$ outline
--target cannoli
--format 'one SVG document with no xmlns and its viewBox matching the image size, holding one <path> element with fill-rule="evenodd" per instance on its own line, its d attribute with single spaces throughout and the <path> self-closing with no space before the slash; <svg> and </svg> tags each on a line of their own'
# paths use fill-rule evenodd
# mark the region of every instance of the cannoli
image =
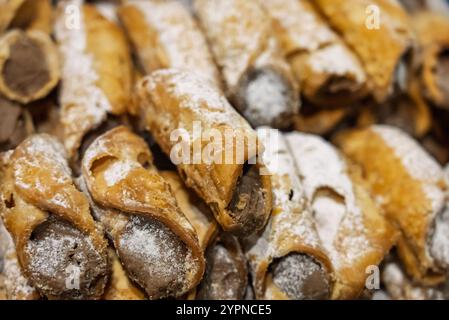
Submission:
<svg viewBox="0 0 449 320">
<path fill-rule="evenodd" d="M 0 96 L 0 151 L 4 151 L 14 149 L 18 145 L 29 135 L 34 131 L 32 118 L 29 112 L 19 104 L 9 100 Z"/>
<path fill-rule="evenodd" d="M 137 89 L 137 99 L 148 129 L 164 152 L 176 163 L 179 174 L 187 186 L 195 190 L 199 197 L 208 204 L 218 222 L 224 229 L 242 235 L 249 235 L 264 227 L 271 210 L 271 185 L 270 178 L 263 174 L 263 165 L 257 163 L 257 156 L 262 152 L 262 148 L 258 142 L 256 134 L 245 120 L 234 110 L 221 93 L 204 78 L 177 70 L 169 69 L 155 72 L 139 82 Z M 173 140 L 173 134 L 181 135 Z M 178 143 L 180 137 L 182 141 Z"/>
<path fill-rule="evenodd" d="M 168 181 L 175 196 L 179 206 L 193 226 L 198 236 L 201 245 L 205 253 L 206 265 L 206 270 L 203 279 L 196 289 L 189 294 L 189 298 L 204 300 L 238 300 L 243 299 L 247 286 L 248 277 L 246 264 L 246 260 L 237 239 L 232 235 L 224 233 L 218 235 L 218 231 L 217 224 L 214 219 L 212 213 L 205 203 L 194 194 L 186 189 L 176 172 L 165 171 L 160 174 Z"/>
<path fill-rule="evenodd" d="M 262 128 L 259 133 L 267 147 L 263 159 L 271 176 L 273 195 L 273 210 L 272 215 L 265 229 L 261 235 L 245 241 L 245 249 L 249 262 L 256 299 L 326 299 L 330 297 L 333 283 L 331 263 L 324 249 L 321 245 L 311 212 L 305 201 L 303 190 L 296 172 L 295 165 L 284 139 L 279 131 Z"/>
<path fill-rule="evenodd" d="M 409 19 L 406 13 L 397 1 L 371 0 L 319 0 L 314 1 L 332 27 L 339 32 L 345 41 L 358 56 L 364 68 L 367 78 L 367 85 L 372 95 L 380 104 L 397 91 L 405 91 L 407 84 L 407 72 L 411 57 L 411 48 L 413 44 L 413 36 Z"/>
<path fill-rule="evenodd" d="M 59 59 L 57 49 L 50 36 L 40 31 L 32 30 L 28 31 L 12 30 L 1 36 L 0 41 L 0 93 L 9 99 L 23 103 L 27 103 L 44 97 L 56 86 L 59 81 L 60 74 L 59 67 Z"/>
<path fill-rule="evenodd" d="M 167 182 L 158 174 L 152 163 L 152 156 L 144 140 L 135 135 L 126 127 L 117 127 L 100 136 L 87 149 L 82 162 L 82 178 L 79 182 L 81 188 L 89 195 L 94 215 L 102 224 L 113 243 L 118 256 L 129 278 L 143 288 L 150 299 L 182 296 L 198 284 L 204 272 L 204 257 L 194 229 L 179 208 Z"/>
<path fill-rule="evenodd" d="M 218 71 L 208 47 L 205 37 L 191 14 L 185 6 L 175 0 L 130 0 L 120 8 L 120 18 L 135 49 L 140 63 L 147 74 L 159 69 L 170 68 L 176 68 L 183 69 L 200 74 L 211 81 L 216 87 L 221 88 L 221 82 Z"/>
<path fill-rule="evenodd" d="M 436 106 L 445 109 L 449 109 L 449 86 L 448 82 L 449 74 L 449 17 L 434 12 L 424 11 L 412 15 L 412 23 L 418 39 L 418 52 L 414 63 L 419 81 L 424 92 L 424 96 Z"/>
<path fill-rule="evenodd" d="M 273 0 L 267 1 L 259 0 L 267 10 L 273 19 L 276 32 L 280 39 L 281 46 L 299 85 L 304 98 L 316 105 L 325 106 L 334 105 L 343 105 L 360 99 L 366 92 L 365 84 L 366 76 L 357 56 L 351 51 L 343 41 L 327 24 L 317 11 L 309 0 Z"/>
<path fill-rule="evenodd" d="M 103 299 L 106 300 L 145 300 L 145 293 L 132 282 L 127 275 L 121 264 L 119 259 L 117 255 L 113 249 L 109 248 L 108 252 L 111 265 L 111 273 L 110 280 L 104 294 Z"/>
<path fill-rule="evenodd" d="M 364 177 L 368 183 L 374 196 L 385 211 L 386 215 L 401 230 L 401 236 L 398 242 L 398 254 L 405 266 L 407 273 L 415 280 L 427 285 L 431 285 L 444 281 L 445 273 L 449 266 L 448 245 L 449 211 L 446 202 L 444 177 L 442 168 L 434 159 L 421 148 L 415 140 L 397 128 L 380 125 L 376 125 L 365 129 L 349 131 L 336 136 L 336 142 L 348 156 L 361 165 L 363 169 Z"/>
<path fill-rule="evenodd" d="M 80 0 L 70 0 L 59 3 L 55 32 L 62 58 L 62 85 L 60 94 L 61 116 L 61 121 L 64 128 L 64 143 L 69 155 L 73 159 L 77 158 L 77 151 L 87 133 L 97 128 L 106 121 L 108 114 L 116 116 L 123 115 L 127 110 L 132 82 L 132 64 L 126 39 L 121 29 L 115 24 L 101 15 L 95 7 L 87 4 L 83 5 Z"/>
<path fill-rule="evenodd" d="M 366 281 L 369 274 L 367 271 L 369 267 L 378 265 L 396 241 L 397 233 L 393 226 L 387 221 L 370 195 L 367 187 L 362 179 L 359 168 L 345 160 L 333 146 L 316 136 L 298 133 L 291 133 L 286 135 L 287 145 L 293 156 L 300 176 L 306 199 L 306 203 L 311 208 L 318 234 L 332 264 L 334 280 L 331 296 L 334 299 L 352 299 L 358 297 L 364 290 Z"/>
<path fill-rule="evenodd" d="M 45 134 L 30 136 L 14 150 L 8 159 L 1 187 L 1 210 L 3 221 L 14 242 L 20 267 L 25 277 L 40 294 L 50 299 L 93 299 L 101 297 L 108 278 L 107 244 L 101 231 L 90 215 L 89 204 L 85 196 L 79 192 L 73 183 L 64 148 L 55 138 Z"/>
<path fill-rule="evenodd" d="M 195 10 L 210 45 L 216 61 L 222 72 L 228 98 L 238 110 L 254 127 L 266 125 L 282 128 L 288 128 L 292 123 L 292 115 L 297 114 L 299 107 L 298 89 L 290 68 L 283 56 L 273 29 L 273 24 L 268 14 L 257 1 L 235 0 L 196 0 L 195 5 Z"/>
</svg>

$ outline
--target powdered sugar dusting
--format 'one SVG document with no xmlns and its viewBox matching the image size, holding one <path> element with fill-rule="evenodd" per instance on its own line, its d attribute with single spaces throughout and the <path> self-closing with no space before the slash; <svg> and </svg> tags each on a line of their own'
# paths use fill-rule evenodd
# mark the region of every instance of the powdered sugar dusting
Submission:
<svg viewBox="0 0 449 320">
<path fill-rule="evenodd" d="M 24 190 L 37 190 L 43 192 L 48 186 L 48 176 L 44 174 L 31 176 L 29 174 L 31 168 L 37 172 L 44 170 L 48 171 L 53 182 L 60 184 L 72 183 L 71 176 L 71 172 L 66 159 L 66 154 L 63 146 L 54 137 L 44 134 L 34 135 L 27 139 L 20 147 L 25 154 L 14 161 L 13 165 L 15 184 Z M 55 198 L 47 200 L 66 205 L 65 200 L 55 195 Z"/>
<path fill-rule="evenodd" d="M 249 125 L 233 108 L 222 93 L 208 81 L 197 74 L 193 74 L 174 69 L 159 70 L 151 75 L 151 81 L 147 81 L 147 92 L 153 92 L 160 83 L 164 83 L 164 88 L 168 94 L 180 100 L 179 107 L 181 109 L 179 114 L 171 116 L 179 117 L 179 122 L 178 127 L 187 129 L 192 127 L 192 121 L 201 121 L 203 126 L 202 130 L 215 126 L 226 124 L 244 130 L 248 133 L 253 133 L 252 129 Z M 167 118 L 167 122 L 173 122 L 171 118 Z"/>
<path fill-rule="evenodd" d="M 135 162 L 127 161 L 117 161 L 112 164 L 112 165 L 108 167 L 104 173 L 104 178 L 107 186 L 110 187 L 116 184 L 127 177 L 128 174 L 134 169 L 139 167 Z"/>
<path fill-rule="evenodd" d="M 449 207 L 446 205 L 442 212 L 438 215 L 436 219 L 432 237 L 432 241 L 430 247 L 430 251 L 431 255 L 437 262 L 437 263 L 441 268 L 446 269 L 449 267 Z"/>
<path fill-rule="evenodd" d="M 28 280 L 24 277 L 16 255 L 15 246 L 11 237 L 0 218 L 0 254 L 4 260 L 4 266 L 3 273 L 5 277 L 5 288 L 8 299 L 25 299 L 33 296 L 37 296 L 36 290 L 31 285 Z"/>
<path fill-rule="evenodd" d="M 177 1 L 146 1 L 134 0 L 127 3 L 140 9 L 149 25 L 157 31 L 159 44 L 166 55 L 168 59 L 166 67 L 186 69 L 192 72 L 196 72 L 200 73 L 216 85 L 219 86 L 217 82 L 218 72 L 213 61 L 204 36 L 186 7 Z M 154 70 L 146 70 L 149 72 Z"/>
<path fill-rule="evenodd" d="M 357 58 L 345 47 L 340 44 L 333 44 L 321 49 L 309 57 L 308 62 L 312 69 L 317 72 L 331 74 L 339 76 L 350 76 L 358 83 L 363 83 L 366 79 L 364 72 Z"/>
<path fill-rule="evenodd" d="M 229 88 L 235 88 L 243 74 L 254 59 L 263 50 L 263 46 L 268 38 L 272 37 L 271 30 L 272 24 L 263 10 L 256 1 L 236 0 L 229 0 L 225 1 L 217 0 L 201 0 L 195 2 L 196 8 L 196 12 L 201 22 L 214 54 L 217 62 L 222 69 L 223 75 Z"/>
<path fill-rule="evenodd" d="M 99 77 L 95 70 L 94 65 L 93 56 L 87 52 L 86 33 L 83 17 L 82 0 L 67 0 L 59 4 L 57 19 L 55 25 L 55 34 L 59 47 L 62 58 L 62 85 L 60 93 L 60 102 L 62 106 L 61 115 L 61 120 L 65 128 L 67 136 L 65 143 L 69 151 L 77 147 L 79 141 L 84 133 L 101 123 L 106 117 L 107 111 L 111 110 L 111 105 L 104 93 L 97 85 Z M 73 8 L 77 8 L 79 20 L 74 18 Z"/>
<path fill-rule="evenodd" d="M 444 173 L 441 167 L 415 140 L 399 129 L 394 127 L 383 125 L 372 126 L 372 130 L 382 138 L 386 145 L 390 147 L 407 170 L 411 177 L 423 183 L 423 191 L 432 205 L 433 211 L 433 215 L 437 213 L 443 206 L 445 197 L 443 191 L 438 187 L 439 183 L 444 181 Z"/>
</svg>

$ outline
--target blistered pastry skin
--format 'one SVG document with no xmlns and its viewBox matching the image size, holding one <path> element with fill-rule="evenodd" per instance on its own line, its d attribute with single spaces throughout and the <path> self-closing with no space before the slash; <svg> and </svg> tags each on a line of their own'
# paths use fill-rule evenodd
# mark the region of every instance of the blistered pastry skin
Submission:
<svg viewBox="0 0 449 320">
<path fill-rule="evenodd" d="M 93 142 L 86 151 L 82 163 L 83 176 L 80 187 L 88 193 L 95 217 L 101 222 L 112 241 L 118 256 L 128 276 L 142 287 L 150 299 L 182 296 L 198 284 L 204 272 L 204 262 L 203 253 L 193 228 L 179 208 L 168 183 L 158 174 L 152 163 L 152 155 L 145 142 L 125 127 L 117 127 L 102 135 Z"/>
<path fill-rule="evenodd" d="M 170 68 L 179 68 L 200 74 L 208 79 L 218 88 L 222 86 L 219 73 L 208 47 L 206 40 L 197 23 L 186 7 L 178 1 L 139 0 L 135 1 L 127 1 L 120 9 L 120 18 L 124 25 L 142 66 L 147 74 L 159 69 Z"/>
<path fill-rule="evenodd" d="M 415 280 L 424 284 L 435 284 L 444 280 L 444 270 L 438 264 L 431 252 L 428 244 L 433 232 L 435 220 L 439 213 L 445 210 L 445 201 L 443 171 L 439 164 L 419 146 L 417 142 L 397 128 L 377 125 L 366 129 L 349 131 L 338 136 L 336 141 L 346 155 L 362 166 L 364 177 L 368 183 L 373 194 L 389 219 L 400 228 L 401 236 L 398 243 L 398 252 L 407 272 Z M 442 239 L 437 240 L 440 246 L 440 250 L 444 250 L 446 240 Z"/>
<path fill-rule="evenodd" d="M 106 242 L 101 231 L 92 218 L 87 199 L 74 185 L 63 146 L 54 138 L 45 134 L 30 136 L 16 148 L 8 158 L 1 191 L 2 209 L 2 217 L 6 227 L 14 241 L 18 260 L 24 275 L 41 294 L 51 299 L 98 299 L 102 294 L 108 278 L 108 266 L 106 254 Z"/>
<path fill-rule="evenodd" d="M 394 93 L 394 89 L 397 82 L 397 71 L 405 55 L 410 51 L 413 41 L 413 36 L 409 19 L 405 11 L 398 2 L 378 0 L 374 1 L 362 0 L 317 0 L 316 4 L 329 23 L 343 38 L 350 47 L 357 55 L 361 62 L 367 76 L 368 87 L 373 97 L 379 102 L 383 102 Z"/>
</svg>

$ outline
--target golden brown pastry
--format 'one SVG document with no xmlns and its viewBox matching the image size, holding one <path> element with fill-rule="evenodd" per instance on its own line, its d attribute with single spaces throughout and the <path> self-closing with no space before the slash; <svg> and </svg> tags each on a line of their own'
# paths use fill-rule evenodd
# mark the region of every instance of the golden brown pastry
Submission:
<svg viewBox="0 0 449 320">
<path fill-rule="evenodd" d="M 310 299 L 328 299 L 331 295 L 333 285 L 332 266 L 327 254 L 321 244 L 313 219 L 312 213 L 305 200 L 304 190 L 297 174 L 294 161 L 289 151 L 285 140 L 279 131 L 262 128 L 258 130 L 259 135 L 267 147 L 263 158 L 272 179 L 273 203 L 272 215 L 263 233 L 245 241 L 245 247 L 252 276 L 254 292 L 257 299 L 293 299 L 297 300 Z"/>
<path fill-rule="evenodd" d="M 13 19 L 9 25 L 9 29 L 16 28 L 27 30 L 38 30 L 48 34 L 52 33 L 53 25 L 53 8 L 50 0 L 25 0 L 17 11 Z"/>
<path fill-rule="evenodd" d="M 16 148 L 5 160 L 6 166 L 1 183 L 1 193 L 0 210 L 3 221 L 14 242 L 20 268 L 27 280 L 42 295 L 52 299 L 97 299 L 101 297 L 108 278 L 108 268 L 106 248 L 107 244 L 100 229 L 91 217 L 88 200 L 74 185 L 63 145 L 54 138 L 45 134 L 30 136 Z"/>
<path fill-rule="evenodd" d="M 331 295 L 333 299 L 355 299 L 363 292 L 368 275 L 367 268 L 378 265 L 396 242 L 397 232 L 387 221 L 369 193 L 368 187 L 362 179 L 359 168 L 345 160 L 334 147 L 319 137 L 300 133 L 286 134 L 287 145 L 294 158 L 306 199 L 306 203 L 311 209 L 320 240 L 330 259 L 334 274 L 334 284 Z"/>
<path fill-rule="evenodd" d="M 3 33 L 7 28 L 11 22 L 14 18 L 17 12 L 26 0 L 1 0 L 0 3 L 0 33 Z"/>
<path fill-rule="evenodd" d="M 183 69 L 200 74 L 208 79 L 219 88 L 221 88 L 221 80 L 204 36 L 193 17 L 186 7 L 176 0 L 132 0 L 127 2 L 120 8 L 120 18 L 124 25 L 135 50 L 140 63 L 147 74 L 159 69 L 170 68 L 176 68 Z"/>
<path fill-rule="evenodd" d="M 276 32 L 285 55 L 295 77 L 299 83 L 302 95 L 309 101 L 317 105 L 326 107 L 331 106 L 340 106 L 360 99 L 366 92 L 365 84 L 366 80 L 365 72 L 358 58 L 343 41 L 328 25 L 326 21 L 314 7 L 312 2 L 308 0 L 273 0 L 267 1 L 259 0 L 273 19 Z"/>
<path fill-rule="evenodd" d="M 226 231 L 230 231 L 243 235 L 249 235 L 264 227 L 271 210 L 271 185 L 270 178 L 260 173 L 264 167 L 257 163 L 257 157 L 262 151 L 255 133 L 248 124 L 231 106 L 223 95 L 208 81 L 193 74 L 171 69 L 156 71 L 138 83 L 137 99 L 146 124 L 158 144 L 177 166 L 178 171 L 187 186 L 195 190 L 199 197 L 208 204 L 218 222 Z M 211 142 L 215 136 L 218 136 L 215 144 Z M 198 138 L 198 131 L 201 127 L 201 134 Z"/>
<path fill-rule="evenodd" d="M 132 78 L 132 65 L 129 50 L 126 39 L 122 31 L 117 25 L 101 15 L 93 5 L 83 4 L 78 0 L 70 0 L 59 3 L 55 31 L 62 59 L 62 85 L 60 94 L 61 120 L 64 127 L 64 143 L 71 158 L 77 158 L 76 153 L 86 135 L 106 121 L 108 114 L 118 116 L 126 112 L 131 92 Z"/>
<path fill-rule="evenodd" d="M 227 96 L 240 113 L 255 127 L 263 125 L 269 125 L 281 128 L 288 128 L 292 123 L 292 115 L 297 114 L 299 108 L 298 89 L 288 64 L 284 58 L 273 29 L 273 24 L 268 14 L 257 1 L 235 0 L 196 0 L 195 5 L 195 11 L 224 79 Z"/>
<path fill-rule="evenodd" d="M 424 91 L 424 96 L 436 106 L 445 109 L 449 109 L 449 86 L 448 82 L 449 74 L 449 17 L 434 12 L 426 11 L 422 11 L 412 15 L 412 23 L 418 39 L 418 51 L 416 55 L 415 67 L 417 70 L 417 75 L 421 84 L 420 89 Z"/>
<path fill-rule="evenodd" d="M 413 37 L 409 19 L 405 11 L 397 1 L 375 0 L 317 0 L 315 2 L 330 24 L 343 38 L 359 58 L 367 75 L 367 85 L 374 98 L 379 102 L 383 102 L 392 95 L 397 87 L 404 90 L 407 83 L 407 66 L 410 55 L 410 50 L 413 43 Z"/>
<path fill-rule="evenodd" d="M 401 236 L 398 243 L 398 254 L 405 266 L 407 272 L 416 281 L 429 285 L 439 283 L 445 279 L 445 273 L 449 265 L 448 247 L 449 211 L 447 204 L 443 171 L 439 164 L 428 154 L 423 150 L 415 140 L 395 127 L 377 125 L 361 130 L 354 130 L 343 133 L 336 138 L 337 143 L 347 155 L 362 166 L 365 179 L 368 183 L 374 196 L 385 211 L 387 216 L 401 231 Z"/>
<path fill-rule="evenodd" d="M 40 31 L 34 30 L 27 31 L 13 30 L 1 36 L 0 41 L 0 93 L 10 99 L 22 103 L 27 103 L 44 97 L 59 83 L 60 71 L 59 59 L 57 49 L 50 36 Z"/>
<path fill-rule="evenodd" d="M 347 108 L 346 106 L 342 107 L 328 109 L 320 108 L 318 110 L 315 106 L 303 105 L 299 115 L 294 117 L 294 129 L 301 132 L 314 134 L 321 135 L 325 135 L 331 132 L 348 117 L 351 113 L 351 109 Z"/>
<path fill-rule="evenodd" d="M 113 243 L 118 256 L 129 278 L 143 288 L 150 299 L 182 296 L 198 284 L 204 272 L 204 260 L 203 253 L 193 228 L 178 206 L 168 184 L 158 173 L 152 164 L 152 155 L 144 140 L 134 134 L 126 127 L 117 127 L 100 136 L 88 148 L 82 161 L 82 178 L 80 182 L 81 188 L 89 195 L 95 218 L 100 221 Z"/>
</svg>

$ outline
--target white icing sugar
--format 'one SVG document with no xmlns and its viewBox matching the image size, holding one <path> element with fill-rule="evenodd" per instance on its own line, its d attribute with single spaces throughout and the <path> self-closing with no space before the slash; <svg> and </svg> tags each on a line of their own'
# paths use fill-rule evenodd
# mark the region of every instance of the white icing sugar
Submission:
<svg viewBox="0 0 449 320">
<path fill-rule="evenodd" d="M 13 240 L 3 224 L 2 220 L 0 218 L 0 262 L 3 258 L 4 267 L 0 266 L 0 270 L 5 277 L 5 290 L 9 299 L 25 298 L 35 294 L 36 291 L 30 284 L 23 274 L 15 251 L 15 246 Z"/>
<path fill-rule="evenodd" d="M 116 23 L 118 25 L 119 21 L 117 13 L 117 4 L 113 3 L 110 3 L 106 1 L 101 1 L 95 4 L 96 9 L 106 18 L 112 22 Z"/>
<path fill-rule="evenodd" d="M 258 121 L 266 124 L 270 124 L 281 115 L 289 111 L 287 110 L 289 97 L 286 93 L 286 88 L 284 82 L 280 79 L 278 75 L 272 72 L 265 72 L 249 83 L 246 89 L 246 109 L 242 112 L 247 119 L 258 119 Z"/>
<path fill-rule="evenodd" d="M 149 79 L 147 89 L 150 92 L 154 91 L 158 83 L 162 82 L 166 84 L 164 87 L 171 96 L 183 98 L 179 106 L 182 109 L 187 109 L 196 116 L 193 120 L 189 115 L 184 122 L 179 125 L 185 128 L 192 128 L 192 120 L 201 121 L 203 125 L 216 125 L 225 124 L 229 125 L 250 131 L 252 130 L 248 123 L 239 115 L 226 99 L 224 95 L 207 81 L 204 77 L 174 69 L 168 69 L 155 72 Z M 181 109 L 180 119 L 181 123 L 183 115 Z"/>
<path fill-rule="evenodd" d="M 259 0 L 267 9 L 270 14 L 288 35 L 291 42 L 296 46 L 289 49 L 294 50 L 303 50 L 314 51 L 336 40 L 337 36 L 316 12 L 309 2 L 309 0 L 273 0 L 267 1 L 263 0 Z M 288 55 L 290 52 L 286 52 Z"/>
<path fill-rule="evenodd" d="M 66 153 L 62 144 L 55 138 L 46 134 L 40 134 L 34 135 L 27 139 L 21 146 L 21 147 L 28 156 L 19 158 L 13 163 L 15 184 L 23 189 L 28 190 L 36 189 L 42 191 L 47 187 L 48 181 L 39 181 L 40 176 L 36 176 L 35 179 L 30 179 L 29 174 L 30 167 L 34 167 L 40 170 L 47 168 L 53 182 L 62 184 L 71 183 L 71 171 L 66 159 Z M 53 201 L 60 203 L 66 201 L 63 199 L 49 199 L 49 201 Z"/>
<path fill-rule="evenodd" d="M 176 274 L 176 283 L 180 284 L 185 288 L 189 283 L 188 278 L 190 274 L 194 273 L 194 268 L 197 267 L 197 261 L 193 256 L 190 248 L 185 245 L 181 245 L 182 241 L 178 238 L 175 240 L 173 232 L 161 223 L 141 223 L 137 217 L 133 216 L 131 219 L 132 227 L 132 232 L 125 232 L 119 241 L 121 247 L 126 247 L 127 252 L 135 257 L 144 261 L 153 262 L 149 267 L 149 271 L 151 275 L 157 278 L 171 278 Z"/>
<path fill-rule="evenodd" d="M 437 218 L 435 222 L 435 230 L 434 228 L 430 250 L 431 256 L 437 261 L 439 266 L 446 269 L 449 267 L 449 207 L 446 206 L 439 216 Z"/>
<path fill-rule="evenodd" d="M 104 179 L 106 183 L 107 186 L 110 187 L 116 184 L 126 178 L 129 173 L 134 169 L 139 167 L 137 163 L 129 161 L 116 161 L 107 168 L 104 173 Z"/>
<path fill-rule="evenodd" d="M 196 24 L 194 19 L 185 6 L 176 1 L 146 1 L 134 0 L 127 3 L 139 8 L 142 13 L 143 13 L 148 24 L 157 31 L 159 44 L 168 58 L 167 67 L 184 69 L 199 73 L 211 80 L 212 83 L 216 84 L 217 70 L 215 67 L 204 36 Z M 149 72 L 154 70 L 146 70 Z"/>
<path fill-rule="evenodd" d="M 201 0 L 195 2 L 196 8 L 196 13 L 202 25 L 216 59 L 222 70 L 225 79 L 229 88 L 234 88 L 238 83 L 242 75 L 258 53 L 265 42 L 267 37 L 271 37 L 271 29 L 272 25 L 264 11 L 257 2 L 253 1 L 231 0 L 224 1 L 218 0 Z"/>
<path fill-rule="evenodd" d="M 82 0 L 70 0 L 59 3 L 58 13 L 55 25 L 55 34 L 62 60 L 62 82 L 60 94 L 60 102 L 62 106 L 61 118 L 64 124 L 69 127 L 79 125 L 81 129 L 86 130 L 80 120 L 88 118 L 91 123 L 98 124 L 102 122 L 106 117 L 107 111 L 111 110 L 111 105 L 104 93 L 97 85 L 99 77 L 94 67 L 93 55 L 87 52 L 86 33 L 83 17 Z M 69 149 L 76 145 L 78 137 L 68 136 L 66 143 Z M 76 8 L 78 15 L 74 15 L 73 8 Z"/>
<path fill-rule="evenodd" d="M 322 73 L 332 74 L 340 76 L 352 76 L 357 83 L 364 83 L 366 77 L 360 64 L 356 57 L 345 47 L 338 43 L 336 43 L 325 47 L 315 52 L 315 54 L 309 56 L 308 63 L 314 71 Z"/>
</svg>

